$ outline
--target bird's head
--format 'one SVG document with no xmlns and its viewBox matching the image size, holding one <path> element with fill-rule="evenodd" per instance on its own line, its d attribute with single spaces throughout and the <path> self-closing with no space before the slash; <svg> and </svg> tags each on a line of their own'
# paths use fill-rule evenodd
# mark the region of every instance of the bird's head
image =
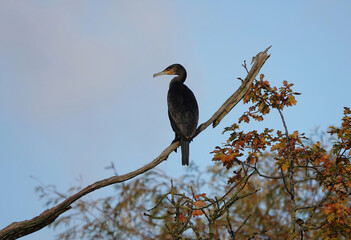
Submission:
<svg viewBox="0 0 351 240">
<path fill-rule="evenodd" d="M 182 65 L 178 64 L 173 64 L 169 66 L 166 69 L 161 72 L 154 74 L 153 77 L 156 77 L 162 75 L 178 75 L 178 76 L 186 74 L 186 70 L 185 69 Z"/>
</svg>

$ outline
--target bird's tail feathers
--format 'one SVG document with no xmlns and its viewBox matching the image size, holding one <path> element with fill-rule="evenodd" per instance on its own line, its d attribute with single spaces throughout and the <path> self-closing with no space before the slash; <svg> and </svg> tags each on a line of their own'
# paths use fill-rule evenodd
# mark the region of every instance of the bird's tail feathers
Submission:
<svg viewBox="0 0 351 240">
<path fill-rule="evenodd" d="M 182 161 L 182 165 L 189 165 L 189 141 L 187 141 L 181 140 L 181 145 Z"/>
</svg>

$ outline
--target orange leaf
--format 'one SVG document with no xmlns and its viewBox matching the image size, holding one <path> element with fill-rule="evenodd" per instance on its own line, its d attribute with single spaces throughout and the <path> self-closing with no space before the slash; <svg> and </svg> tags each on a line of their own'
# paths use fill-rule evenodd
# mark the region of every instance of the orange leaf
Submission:
<svg viewBox="0 0 351 240">
<path fill-rule="evenodd" d="M 200 216 L 203 214 L 201 210 L 194 210 L 192 213 L 193 217 Z"/>
<path fill-rule="evenodd" d="M 181 212 L 179 215 L 179 220 L 181 223 L 185 223 L 186 222 L 186 218 Z"/>
<path fill-rule="evenodd" d="M 294 133 L 292 135 L 293 138 L 296 139 L 298 135 L 298 131 L 294 131 Z"/>
<path fill-rule="evenodd" d="M 203 201 L 199 200 L 194 203 L 195 207 L 200 208 L 205 206 L 207 204 Z"/>
<path fill-rule="evenodd" d="M 201 193 L 203 194 L 195 195 L 194 198 L 196 199 L 201 197 L 205 197 L 206 195 L 206 193 Z"/>
</svg>

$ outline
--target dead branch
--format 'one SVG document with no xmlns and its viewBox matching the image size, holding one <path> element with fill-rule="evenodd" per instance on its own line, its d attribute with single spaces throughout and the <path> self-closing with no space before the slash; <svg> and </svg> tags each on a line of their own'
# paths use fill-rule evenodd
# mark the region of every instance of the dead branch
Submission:
<svg viewBox="0 0 351 240">
<path fill-rule="evenodd" d="M 69 197 L 56 206 L 46 210 L 39 215 L 29 220 L 19 222 L 15 222 L 0 230 L 0 239 L 6 240 L 10 240 L 19 238 L 37 231 L 54 222 L 57 217 L 71 208 L 71 204 L 91 192 L 104 187 L 117 183 L 123 182 L 131 179 L 155 167 L 168 158 L 169 154 L 173 152 L 180 144 L 179 142 L 174 142 L 168 147 L 156 158 L 151 162 L 140 168 L 132 172 L 119 176 L 115 176 L 102 180 L 96 182 L 84 188 L 75 194 Z M 245 94 L 249 88 L 265 62 L 270 56 L 267 52 L 271 46 L 264 51 L 257 54 L 252 60 L 253 65 L 242 84 L 234 94 L 225 101 L 225 102 L 209 120 L 199 126 L 194 137 L 196 136 L 205 129 L 212 123 L 215 128 L 220 122 L 241 99 Z"/>
<path fill-rule="evenodd" d="M 195 136 L 208 127 L 212 122 L 215 128 L 220 122 L 229 112 L 242 98 L 251 86 L 251 85 L 254 80 L 265 62 L 270 56 L 270 53 L 268 56 L 267 51 L 272 47 L 270 46 L 262 52 L 258 53 L 252 60 L 253 65 L 251 69 L 248 73 L 242 84 L 233 95 L 228 98 L 212 117 L 207 121 L 199 126 L 196 132 Z"/>
</svg>

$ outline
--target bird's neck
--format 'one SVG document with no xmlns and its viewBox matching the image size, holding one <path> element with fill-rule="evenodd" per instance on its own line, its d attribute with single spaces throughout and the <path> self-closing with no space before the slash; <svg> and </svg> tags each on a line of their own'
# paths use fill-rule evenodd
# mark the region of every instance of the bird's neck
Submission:
<svg viewBox="0 0 351 240">
<path fill-rule="evenodd" d="M 175 77 L 171 80 L 170 85 L 174 84 L 175 83 L 184 83 L 186 79 L 187 74 L 186 73 L 185 71 L 184 73 L 182 73 Z"/>
</svg>

